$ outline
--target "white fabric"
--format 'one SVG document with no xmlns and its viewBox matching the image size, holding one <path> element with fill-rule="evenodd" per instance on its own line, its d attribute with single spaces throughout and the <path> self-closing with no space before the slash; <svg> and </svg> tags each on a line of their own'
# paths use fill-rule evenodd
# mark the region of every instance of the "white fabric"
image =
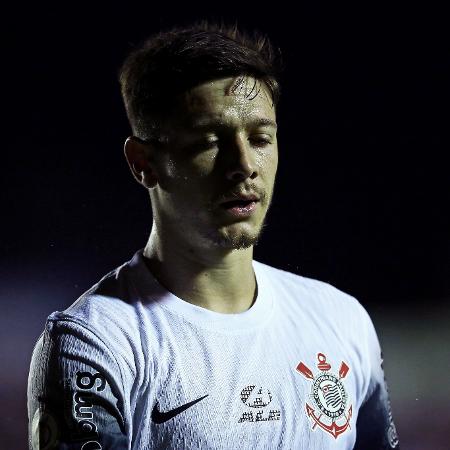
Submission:
<svg viewBox="0 0 450 450">
<path fill-rule="evenodd" d="M 37 442 L 54 439 L 59 448 L 109 448 L 144 449 L 302 449 L 306 450 L 353 449 L 356 440 L 358 411 L 377 389 L 385 411 L 388 400 L 383 378 L 378 339 L 368 314 L 355 298 L 326 283 L 287 272 L 252 260 L 259 293 L 251 309 L 239 314 L 221 314 L 188 303 L 165 289 L 149 272 L 140 249 L 132 259 L 107 275 L 64 311 L 51 314 L 34 351 L 30 371 L 28 396 L 30 448 L 37 448 Z M 332 426 L 333 420 L 321 412 L 311 393 L 314 383 L 326 371 L 318 369 L 319 356 L 331 365 L 326 372 L 332 375 L 329 385 L 334 391 L 334 404 L 344 408 L 344 413 L 335 423 L 341 426 L 352 412 L 348 429 L 335 437 L 307 415 L 307 404 L 314 409 L 314 413 L 325 426 Z M 155 423 L 150 417 L 157 401 L 159 412 L 166 412 L 204 396 L 207 396 L 164 423 Z M 380 441 L 396 445 L 392 420 L 384 413 Z M 343 391 L 336 387 L 342 362 L 350 369 L 340 381 Z M 296 369 L 301 361 L 310 370 L 313 378 L 308 378 Z M 38 429 L 49 428 L 51 437 L 39 437 Z"/>
</svg>

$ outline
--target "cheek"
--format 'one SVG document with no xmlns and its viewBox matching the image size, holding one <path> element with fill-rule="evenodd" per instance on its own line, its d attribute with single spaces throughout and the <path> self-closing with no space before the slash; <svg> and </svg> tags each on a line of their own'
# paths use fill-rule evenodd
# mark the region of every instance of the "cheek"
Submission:
<svg viewBox="0 0 450 450">
<path fill-rule="evenodd" d="M 203 179 L 205 179 L 213 173 L 216 166 L 217 153 L 215 150 L 210 152 L 202 152 L 202 154 L 197 155 L 184 165 L 182 169 L 183 175 L 192 178 L 196 178 L 197 182 L 201 183 Z"/>
<path fill-rule="evenodd" d="M 172 158 L 165 161 L 165 165 L 160 178 L 160 185 L 163 190 L 174 195 L 174 201 L 181 199 L 183 204 L 186 203 L 185 199 L 190 198 L 192 199 L 203 196 L 210 191 L 209 185 L 210 181 L 210 175 L 214 166 L 212 159 L 214 158 L 203 155 L 201 157 L 193 158 L 189 162 L 177 160 Z"/>
<path fill-rule="evenodd" d="M 157 171 L 158 182 L 162 190 L 171 193 L 186 189 L 186 185 L 189 181 L 190 176 L 186 172 L 183 166 L 175 159 L 169 157 L 164 159 L 160 164 Z"/>
<path fill-rule="evenodd" d="M 217 155 L 217 151 L 213 150 L 209 151 L 204 151 L 196 155 L 188 157 L 189 159 L 171 159 L 167 161 L 167 174 L 172 178 L 182 178 L 193 176 L 206 176 L 212 172 L 216 163 Z"/>
<path fill-rule="evenodd" d="M 262 152 L 257 155 L 255 160 L 257 166 L 260 170 L 265 176 L 269 177 L 273 176 L 276 172 L 278 163 L 278 153 L 275 149 L 275 151 L 268 153 L 264 153 Z"/>
<path fill-rule="evenodd" d="M 168 184 L 180 186 L 188 181 L 192 173 L 186 165 L 181 163 L 180 161 L 173 158 L 168 158 L 165 163 L 165 166 L 163 171 L 166 182 Z"/>
<path fill-rule="evenodd" d="M 170 178 L 178 178 L 179 176 L 179 169 L 174 159 L 168 159 L 166 166 L 167 177 Z"/>
</svg>

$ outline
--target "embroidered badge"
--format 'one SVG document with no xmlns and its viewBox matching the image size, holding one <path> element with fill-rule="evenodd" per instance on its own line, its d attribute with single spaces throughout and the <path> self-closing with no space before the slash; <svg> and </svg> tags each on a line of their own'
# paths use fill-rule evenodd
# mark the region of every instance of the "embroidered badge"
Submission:
<svg viewBox="0 0 450 450">
<path fill-rule="evenodd" d="M 338 376 L 330 372 L 331 366 L 327 361 L 326 356 L 322 353 L 317 353 L 318 362 L 317 366 L 320 371 L 315 377 L 309 368 L 302 362 L 297 365 L 296 370 L 306 378 L 312 381 L 311 392 L 310 396 L 311 402 L 305 404 L 306 414 L 313 424 L 312 428 L 313 430 L 318 426 L 323 430 L 332 435 L 335 439 L 350 427 L 350 420 L 352 416 L 352 404 L 346 411 L 348 400 L 348 396 L 342 381 L 346 376 L 350 369 L 346 363 L 342 361 L 339 371 Z"/>
</svg>

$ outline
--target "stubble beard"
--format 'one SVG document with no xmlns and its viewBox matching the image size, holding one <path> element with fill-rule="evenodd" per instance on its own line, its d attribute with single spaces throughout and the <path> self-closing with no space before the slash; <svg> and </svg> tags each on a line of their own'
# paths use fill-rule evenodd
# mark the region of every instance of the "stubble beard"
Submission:
<svg viewBox="0 0 450 450">
<path fill-rule="evenodd" d="M 216 233 L 212 233 L 207 237 L 210 242 L 214 247 L 219 248 L 234 250 L 244 250 L 258 244 L 261 233 L 261 229 L 258 233 L 250 235 L 248 233 L 242 232 L 238 234 L 229 235 L 229 234 Z"/>
<path fill-rule="evenodd" d="M 267 225 L 266 221 L 267 215 L 267 211 L 262 222 L 258 229 L 255 231 L 249 231 L 245 230 L 239 231 L 228 231 L 226 226 L 223 230 L 217 229 L 210 229 L 202 234 L 202 238 L 211 245 L 216 248 L 219 248 L 233 250 L 244 250 L 254 246 L 258 245 L 264 230 Z"/>
</svg>

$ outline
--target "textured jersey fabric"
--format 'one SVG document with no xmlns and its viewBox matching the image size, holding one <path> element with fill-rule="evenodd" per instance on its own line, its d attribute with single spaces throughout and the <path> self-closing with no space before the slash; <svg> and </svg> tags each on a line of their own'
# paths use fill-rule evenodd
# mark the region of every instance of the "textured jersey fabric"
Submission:
<svg viewBox="0 0 450 450">
<path fill-rule="evenodd" d="M 51 313 L 33 352 L 28 383 L 29 449 L 284 449 L 313 450 L 342 449 L 382 450 L 398 447 L 382 366 L 380 347 L 373 325 L 366 311 L 355 298 L 326 283 L 287 272 L 253 260 L 253 267 L 257 283 L 257 297 L 250 310 L 237 314 L 221 314 L 186 302 L 165 289 L 153 276 L 146 266 L 141 249 L 129 261 L 108 274 L 64 311 Z"/>
</svg>

